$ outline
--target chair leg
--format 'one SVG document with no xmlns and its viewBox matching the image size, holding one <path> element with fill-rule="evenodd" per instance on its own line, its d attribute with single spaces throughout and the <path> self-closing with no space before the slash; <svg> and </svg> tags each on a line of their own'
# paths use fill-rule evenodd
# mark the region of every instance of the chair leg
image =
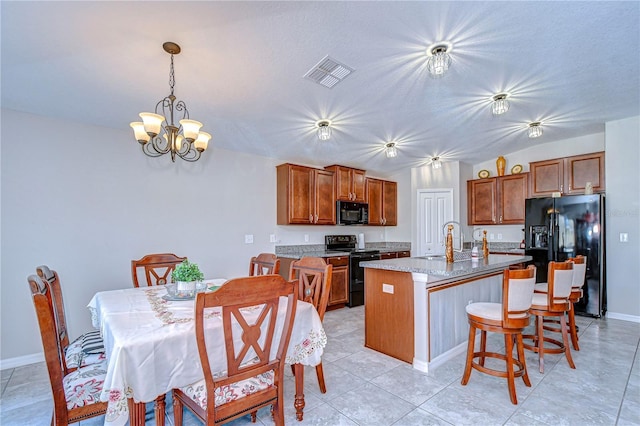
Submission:
<svg viewBox="0 0 640 426">
<path fill-rule="evenodd" d="M 573 303 L 571 303 L 570 308 L 568 312 L 569 325 L 569 329 L 571 336 L 572 343 L 574 350 L 578 351 L 580 350 L 578 342 L 578 337 L 576 325 L 575 320 L 575 313 Z"/>
<path fill-rule="evenodd" d="M 173 402 L 174 422 L 174 426 L 182 426 L 183 420 L 183 406 L 182 401 L 179 400 L 174 393 L 173 396 Z"/>
<path fill-rule="evenodd" d="M 524 351 L 524 347 L 522 334 L 519 333 L 515 335 L 516 340 L 516 344 L 518 356 L 519 361 L 521 362 L 523 366 L 524 372 L 522 377 L 524 382 L 527 387 L 531 387 L 531 383 L 528 374 L 526 366 L 526 361 Z"/>
<path fill-rule="evenodd" d="M 562 332 L 563 341 L 564 345 L 564 352 L 568 362 L 571 368 L 574 369 L 576 368 L 574 362 L 572 358 L 570 349 L 569 344 L 568 329 L 565 317 L 565 315 L 561 315 L 560 320 Z"/>
<path fill-rule="evenodd" d="M 481 333 L 480 353 L 485 353 L 486 351 L 486 331 L 482 330 Z M 484 355 L 481 355 L 479 364 L 483 367 L 485 363 L 485 359 Z"/>
<path fill-rule="evenodd" d="M 165 426 L 165 410 L 166 406 L 165 397 L 165 393 L 157 397 L 154 405 L 154 409 L 156 424 L 156 426 Z"/>
<path fill-rule="evenodd" d="M 251 417 L 251 421 L 252 423 L 256 423 L 257 419 L 257 411 L 253 411 L 250 413 Z"/>
<path fill-rule="evenodd" d="M 515 385 L 514 367 L 513 352 L 513 335 L 509 334 L 504 334 L 505 345 L 506 365 L 508 386 L 511 402 L 515 405 L 517 405 L 517 399 Z"/>
<path fill-rule="evenodd" d="M 293 364 L 291 364 L 291 371 L 293 376 L 295 376 L 295 369 Z"/>
<path fill-rule="evenodd" d="M 326 393 L 326 388 L 324 378 L 322 362 L 315 367 L 316 369 L 316 373 L 321 393 Z"/>
<path fill-rule="evenodd" d="M 465 369 L 461 383 L 462 385 L 466 385 L 470 377 L 472 366 L 474 352 L 475 338 L 476 330 L 474 326 L 470 324 L 468 343 L 467 355 Z"/>
<path fill-rule="evenodd" d="M 539 369 L 540 373 L 544 373 L 544 339 L 543 320 L 540 316 L 536 316 L 536 334 L 537 346 L 539 358 Z"/>
</svg>

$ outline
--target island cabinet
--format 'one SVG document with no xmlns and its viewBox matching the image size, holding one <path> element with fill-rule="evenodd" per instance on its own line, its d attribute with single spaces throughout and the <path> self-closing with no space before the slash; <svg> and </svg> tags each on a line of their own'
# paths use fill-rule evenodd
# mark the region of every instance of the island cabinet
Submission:
<svg viewBox="0 0 640 426">
<path fill-rule="evenodd" d="M 381 260 L 388 259 L 393 259 L 397 258 L 410 257 L 410 251 L 406 250 L 407 251 L 397 251 L 381 252 L 380 254 L 380 258 Z"/>
<path fill-rule="evenodd" d="M 528 179 L 529 173 L 516 174 L 492 178 L 473 180 L 467 181 L 468 215 L 468 225 L 519 224 L 524 223 L 525 215 L 525 200 L 528 196 Z"/>
<path fill-rule="evenodd" d="M 333 266 L 330 291 L 329 296 L 328 307 L 333 309 L 345 306 L 348 302 L 349 295 L 348 291 L 349 269 L 348 271 L 349 260 L 349 256 L 334 256 L 324 258 L 327 263 Z"/>
<path fill-rule="evenodd" d="M 285 163 L 277 167 L 277 225 L 299 224 L 336 225 L 336 218 L 334 177 L 332 171 Z"/>
<path fill-rule="evenodd" d="M 395 182 L 372 178 L 366 178 L 366 186 L 367 200 L 369 207 L 368 225 L 376 225 L 397 226 L 397 183 Z"/>
<path fill-rule="evenodd" d="M 334 176 L 336 196 L 336 200 L 359 202 L 366 202 L 365 183 L 365 170 L 355 169 L 337 165 L 331 165 L 324 168 L 333 172 Z"/>
<path fill-rule="evenodd" d="M 530 162 L 530 197 L 545 197 L 550 196 L 555 192 L 565 195 L 576 194 L 584 194 L 587 182 L 592 182 L 593 192 L 605 192 L 605 173 L 604 169 L 605 155 L 604 151 L 587 154 L 535 162 Z"/>
</svg>

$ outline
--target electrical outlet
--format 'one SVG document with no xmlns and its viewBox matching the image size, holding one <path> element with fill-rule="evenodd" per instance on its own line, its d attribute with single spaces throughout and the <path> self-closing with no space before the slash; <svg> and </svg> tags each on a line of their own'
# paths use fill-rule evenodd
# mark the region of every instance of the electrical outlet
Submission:
<svg viewBox="0 0 640 426">
<path fill-rule="evenodd" d="M 620 242 L 624 242 L 624 243 L 628 242 L 628 233 L 620 233 L 619 237 L 620 241 Z"/>
<path fill-rule="evenodd" d="M 276 243 L 277 241 L 276 235 L 274 234 L 270 234 L 269 238 L 271 243 Z"/>
<path fill-rule="evenodd" d="M 490 233 L 489 239 L 492 240 L 494 240 L 494 233 Z"/>
<path fill-rule="evenodd" d="M 304 242 L 309 242 L 309 236 L 308 234 L 304 234 Z"/>
<path fill-rule="evenodd" d="M 391 284 L 382 283 L 382 289 L 383 293 L 395 294 L 394 293 L 394 286 Z"/>
<path fill-rule="evenodd" d="M 254 240 L 252 239 L 254 238 L 253 234 L 246 234 L 245 237 L 245 244 L 253 244 Z"/>
<path fill-rule="evenodd" d="M 502 235 L 503 234 L 499 233 L 497 235 L 498 240 L 502 240 Z"/>
</svg>

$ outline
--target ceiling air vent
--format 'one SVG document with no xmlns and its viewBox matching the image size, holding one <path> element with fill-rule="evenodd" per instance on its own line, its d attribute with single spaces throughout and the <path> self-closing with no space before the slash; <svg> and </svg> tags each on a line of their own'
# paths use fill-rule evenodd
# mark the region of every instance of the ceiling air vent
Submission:
<svg viewBox="0 0 640 426">
<path fill-rule="evenodd" d="M 304 77 L 321 85 L 328 88 L 333 88 L 335 85 L 343 80 L 355 70 L 343 64 L 328 56 L 327 56 L 306 73 Z"/>
</svg>

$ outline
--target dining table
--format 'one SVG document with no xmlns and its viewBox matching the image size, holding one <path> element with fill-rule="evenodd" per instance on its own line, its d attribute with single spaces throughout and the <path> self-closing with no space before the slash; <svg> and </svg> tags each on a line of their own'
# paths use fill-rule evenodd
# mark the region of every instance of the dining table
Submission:
<svg viewBox="0 0 640 426">
<path fill-rule="evenodd" d="M 104 343 L 107 362 L 107 372 L 99 400 L 109 402 L 104 424 L 109 426 L 136 425 L 145 425 L 145 403 L 155 401 L 155 416 L 157 426 L 164 426 L 165 414 L 164 395 L 173 389 L 183 387 L 203 379 L 203 372 L 198 352 L 195 334 L 194 299 L 182 300 L 171 299 L 164 285 L 97 292 L 88 304 L 93 326 L 100 330 Z M 286 356 L 286 363 L 293 366 L 295 377 L 295 397 L 294 404 L 297 419 L 302 421 L 304 404 L 304 366 L 314 366 L 319 365 L 327 339 L 319 316 L 313 305 L 298 300 L 292 333 Z M 214 345 L 219 347 L 210 360 L 215 371 L 225 371 L 224 340 L 220 308 L 212 308 L 206 316 L 205 327 L 210 333 Z M 207 291 L 215 291 L 226 283 L 226 279 L 206 279 Z M 282 297 L 278 315 L 285 315 L 287 299 Z"/>
</svg>

